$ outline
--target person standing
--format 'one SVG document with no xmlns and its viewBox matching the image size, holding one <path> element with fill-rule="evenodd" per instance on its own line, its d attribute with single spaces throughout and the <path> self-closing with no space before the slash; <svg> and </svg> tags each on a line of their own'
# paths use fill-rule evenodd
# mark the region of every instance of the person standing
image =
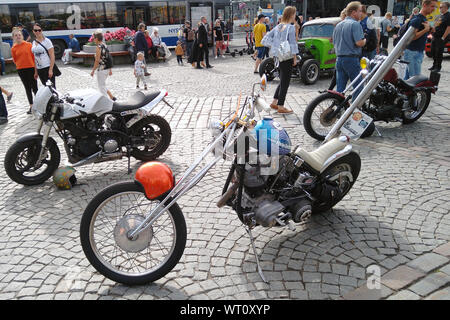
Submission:
<svg viewBox="0 0 450 320">
<path fill-rule="evenodd" d="M 207 20 L 205 16 L 201 17 L 201 24 L 199 25 L 198 32 L 198 41 L 199 53 L 197 57 L 197 68 L 199 69 L 203 69 L 200 65 L 201 59 L 203 55 L 206 63 L 206 68 L 210 68 L 214 67 L 209 64 L 208 36 L 207 25 Z"/>
<path fill-rule="evenodd" d="M 380 36 L 381 47 L 387 50 L 388 50 L 389 40 L 389 33 L 392 29 L 392 22 L 391 24 L 392 13 L 388 12 L 385 14 L 385 18 L 381 21 L 380 26 L 381 29 Z"/>
<path fill-rule="evenodd" d="M 191 56 L 191 55 L 193 44 L 195 37 L 195 33 L 192 29 L 191 25 L 189 21 L 186 21 L 185 23 L 185 27 L 183 32 L 185 40 L 186 46 L 186 56 Z"/>
<path fill-rule="evenodd" d="M 337 91 L 342 93 L 344 91 L 348 81 L 352 81 L 358 76 L 361 69 L 360 64 L 360 58 L 362 50 L 366 43 L 366 41 L 360 21 L 362 12 L 362 6 L 360 2 L 355 1 L 349 3 L 346 8 L 346 18 L 337 25 L 333 33 L 333 41 L 337 57 L 336 66 L 336 75 Z M 356 92 L 353 92 L 353 98 L 356 98 L 361 89 Z M 361 80 L 355 83 L 353 89 L 357 86 Z"/>
<path fill-rule="evenodd" d="M 145 54 L 142 52 L 138 52 L 136 62 L 135 60 L 134 74 L 136 78 L 136 89 L 137 89 L 141 88 L 139 87 L 140 81 L 142 81 L 144 85 L 144 90 L 147 90 L 147 86 L 144 75 L 146 66 L 145 65 L 144 60 Z"/>
<path fill-rule="evenodd" d="M 287 6 L 284 10 L 279 24 L 268 34 L 268 39 L 272 38 L 272 45 L 271 49 L 274 56 L 279 56 L 280 49 L 283 42 L 288 41 L 289 45 L 291 58 L 280 62 L 279 64 L 280 76 L 279 74 L 280 82 L 276 89 L 273 100 L 270 106 L 271 108 L 276 110 L 281 114 L 286 114 L 294 112 L 284 107 L 285 100 L 290 83 L 293 68 L 297 63 L 298 44 L 297 44 L 295 32 L 295 27 L 291 24 L 295 22 L 296 8 L 292 6 Z"/>
<path fill-rule="evenodd" d="M 184 52 L 181 41 L 179 41 L 181 40 L 177 41 L 177 45 L 175 49 L 175 53 L 177 57 L 177 61 L 178 65 L 179 65 L 183 66 L 183 62 L 182 57 L 183 59 Z"/>
<path fill-rule="evenodd" d="M 259 73 L 259 66 L 264 58 L 266 48 L 262 45 L 261 41 L 265 35 L 266 33 L 266 25 L 264 24 L 265 16 L 261 13 L 258 17 L 257 23 L 254 28 L 254 30 L 255 46 L 257 51 L 257 55 L 255 64 L 254 69 L 254 73 L 257 74 Z"/>
<path fill-rule="evenodd" d="M 360 23 L 363 29 L 364 35 L 366 40 L 366 44 L 362 50 L 362 56 L 367 58 L 371 60 L 375 57 L 379 41 L 375 28 L 372 23 L 367 14 L 366 6 L 362 4 L 362 10 L 361 19 Z"/>
<path fill-rule="evenodd" d="M 145 37 L 145 31 L 146 27 L 144 23 L 140 23 L 138 26 L 138 31 L 135 35 L 135 42 L 134 40 L 135 48 L 135 52 L 144 52 L 145 56 L 145 60 L 146 58 L 148 61 L 149 55 L 149 50 L 147 41 Z M 150 74 L 145 69 L 145 76 L 149 76 Z"/>
<path fill-rule="evenodd" d="M 218 18 L 215 22 L 215 25 L 213 29 L 213 33 L 215 41 L 215 59 L 217 59 L 218 55 L 222 56 L 222 58 L 226 58 L 225 57 L 222 52 L 223 40 L 223 30 L 219 19 Z"/>
<path fill-rule="evenodd" d="M 19 76 L 24 86 L 29 104 L 29 109 L 27 113 L 31 115 L 31 109 L 33 105 L 33 93 L 36 94 L 38 90 L 37 82 L 34 76 L 35 72 L 35 59 L 33 54 L 31 50 L 32 48 L 32 44 L 24 40 L 22 32 L 19 28 L 13 28 L 12 35 L 14 44 L 11 50 L 12 57 L 16 67 Z"/>
<path fill-rule="evenodd" d="M 37 23 L 35 23 L 32 30 L 35 36 L 35 39 L 32 44 L 32 51 L 34 55 L 35 59 L 35 71 L 34 75 L 35 79 L 39 78 L 44 87 L 49 79 L 50 80 L 53 88 L 56 88 L 55 77 L 53 70 L 55 63 L 54 47 L 50 39 L 46 38 L 43 34 L 42 27 Z"/>
<path fill-rule="evenodd" d="M 108 51 L 106 45 L 103 41 L 103 33 L 98 31 L 94 33 L 94 41 L 97 46 L 94 65 L 90 75 L 93 77 L 96 70 L 97 72 L 97 79 L 98 89 L 104 96 L 108 96 L 111 100 L 115 101 L 117 100 L 112 94 L 106 87 L 106 81 L 107 77 L 112 75 L 112 65 L 108 58 Z M 109 56 L 111 58 L 110 53 Z"/>
<path fill-rule="evenodd" d="M 413 39 L 404 51 L 404 55 L 403 60 L 408 62 L 408 63 L 405 75 L 405 80 L 416 75 L 421 75 L 421 65 L 423 60 L 423 56 L 426 43 L 427 36 L 431 28 L 428 21 L 426 17 L 430 14 L 436 9 L 437 5 L 437 0 L 422 0 L 422 8 L 418 15 L 414 16 L 409 23 L 409 26 L 415 27 L 415 36 Z"/>
<path fill-rule="evenodd" d="M 428 70 L 432 70 L 438 72 L 441 70 L 444 50 L 447 41 L 447 37 L 450 33 L 450 13 L 448 11 L 450 4 L 449 2 L 440 2 L 440 11 L 441 15 L 438 21 L 435 22 L 435 30 L 431 44 L 431 51 L 433 59 L 433 66 Z"/>
</svg>

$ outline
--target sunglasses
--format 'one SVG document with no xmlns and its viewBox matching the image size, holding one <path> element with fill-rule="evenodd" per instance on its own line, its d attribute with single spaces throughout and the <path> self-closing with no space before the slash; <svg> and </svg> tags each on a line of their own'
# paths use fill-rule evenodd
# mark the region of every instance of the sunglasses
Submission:
<svg viewBox="0 0 450 320">
<path fill-rule="evenodd" d="M 34 32 L 42 32 L 42 29 L 33 29 Z"/>
</svg>

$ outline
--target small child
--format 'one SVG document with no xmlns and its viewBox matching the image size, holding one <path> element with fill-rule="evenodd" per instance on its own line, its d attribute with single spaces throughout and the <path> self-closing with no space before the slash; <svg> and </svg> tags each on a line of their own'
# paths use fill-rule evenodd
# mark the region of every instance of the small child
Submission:
<svg viewBox="0 0 450 320">
<path fill-rule="evenodd" d="M 144 85 L 144 90 L 147 90 L 147 87 L 145 79 L 145 66 L 146 68 L 144 61 L 144 53 L 142 52 L 138 52 L 137 54 L 137 58 L 135 62 L 134 70 L 134 74 L 136 78 L 136 89 L 139 89 L 139 84 L 141 79 Z"/>
<path fill-rule="evenodd" d="M 179 65 L 183 65 L 183 62 L 182 57 L 184 53 L 184 50 L 183 50 L 181 41 L 177 41 L 177 45 L 175 49 L 175 53 L 177 57 L 177 61 Z"/>
</svg>

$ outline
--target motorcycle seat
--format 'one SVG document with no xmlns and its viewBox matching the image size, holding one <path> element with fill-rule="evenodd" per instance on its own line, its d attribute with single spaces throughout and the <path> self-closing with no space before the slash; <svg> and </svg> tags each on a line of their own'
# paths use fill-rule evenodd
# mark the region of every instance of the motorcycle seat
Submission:
<svg viewBox="0 0 450 320">
<path fill-rule="evenodd" d="M 398 80 L 400 85 L 406 88 L 411 89 L 415 87 L 416 85 L 429 79 L 427 76 L 421 75 L 417 75 L 412 77 L 407 80 L 400 79 Z"/>
<path fill-rule="evenodd" d="M 137 92 L 125 101 L 115 102 L 113 104 L 113 111 L 118 112 L 133 110 L 140 108 L 146 105 L 155 99 L 160 93 L 160 91 L 152 93 L 146 94 L 140 91 L 137 91 Z"/>
<path fill-rule="evenodd" d="M 311 152 L 309 152 L 301 148 L 297 148 L 295 152 L 300 157 L 311 167 L 316 171 L 321 172 L 327 159 L 337 152 L 343 149 L 348 144 L 346 139 L 335 138 L 322 145 L 317 149 Z"/>
</svg>

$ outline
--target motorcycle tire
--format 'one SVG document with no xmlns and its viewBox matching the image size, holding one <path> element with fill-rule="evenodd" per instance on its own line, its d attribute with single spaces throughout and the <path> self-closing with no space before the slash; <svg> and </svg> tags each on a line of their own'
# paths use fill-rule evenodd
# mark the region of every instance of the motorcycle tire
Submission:
<svg viewBox="0 0 450 320">
<path fill-rule="evenodd" d="M 301 68 L 301 78 L 302 80 L 305 85 L 311 85 L 317 82 L 318 78 L 319 80 L 320 68 L 319 64 L 315 59 L 311 59 L 304 62 Z"/>
<path fill-rule="evenodd" d="M 417 120 L 424 114 L 428 107 L 430 103 L 431 99 L 431 95 L 430 91 L 424 89 L 422 90 L 418 90 L 416 93 L 416 99 L 420 94 L 420 99 L 418 109 L 410 114 L 406 112 L 403 113 L 402 118 L 402 123 L 405 124 L 409 124 L 414 122 Z"/>
<path fill-rule="evenodd" d="M 152 114 L 136 123 L 131 127 L 131 131 L 133 136 L 142 136 L 147 134 L 146 129 L 153 135 L 157 134 L 159 139 L 156 145 L 150 150 L 148 146 L 144 146 L 144 150 L 134 147 L 131 153 L 132 156 L 137 159 L 143 161 L 152 161 L 159 157 L 166 151 L 170 144 L 171 140 L 171 129 L 169 123 L 165 119 L 160 116 Z M 154 131 L 154 126 L 158 127 L 159 131 Z"/>
<path fill-rule="evenodd" d="M 337 105 L 343 102 L 344 98 L 338 95 L 327 92 L 320 95 L 311 101 L 306 108 L 304 113 L 303 120 L 303 124 L 306 132 L 313 138 L 322 142 L 335 123 L 339 117 L 336 117 L 331 120 L 327 121 L 322 119 L 324 112 L 329 112 L 332 110 L 328 108 L 333 105 Z M 323 126 L 324 130 L 319 132 L 312 124 L 312 119 L 314 112 L 322 103 L 324 103 L 329 106 L 326 108 L 322 107 L 319 120 L 320 125 Z M 324 129 L 328 128 L 328 131 Z"/>
<path fill-rule="evenodd" d="M 275 78 L 274 72 L 276 68 L 275 67 L 273 58 L 268 58 L 264 60 L 263 60 L 260 65 L 259 68 L 259 74 L 261 78 L 265 73 L 267 81 L 273 81 Z"/>
<path fill-rule="evenodd" d="M 345 174 L 343 178 L 339 178 L 340 184 L 341 194 L 339 198 L 334 198 L 331 202 L 325 203 L 318 203 L 317 201 L 313 203 L 312 210 L 313 213 L 319 213 L 327 211 L 337 204 L 338 202 L 342 200 L 345 196 L 351 189 L 358 178 L 361 166 L 361 160 L 359 156 L 356 152 L 350 152 L 350 153 L 338 159 L 329 166 L 320 176 L 325 177 L 332 175 L 342 172 L 349 172 L 353 178 L 351 182 Z"/>
<path fill-rule="evenodd" d="M 41 140 L 37 139 L 20 142 L 15 142 L 8 150 L 5 156 L 4 167 L 7 174 L 12 180 L 19 184 L 29 186 L 42 184 L 51 177 L 54 172 L 58 169 L 60 161 L 60 152 L 55 140 L 49 138 L 47 143 L 48 149 L 47 159 L 42 162 L 46 167 L 43 171 L 34 176 L 28 176 L 24 174 L 28 172 L 33 172 L 31 167 L 37 161 L 41 148 Z M 25 166 L 23 169 L 18 167 Z M 42 168 L 41 166 L 38 170 Z"/>
<path fill-rule="evenodd" d="M 116 282 L 128 285 L 141 285 L 155 281 L 163 277 L 175 267 L 183 254 L 187 237 L 187 229 L 185 220 L 180 208 L 176 203 L 165 212 L 149 227 L 137 236 L 136 240 L 131 240 L 125 235 L 145 219 L 143 212 L 150 212 L 151 208 L 155 208 L 158 201 L 150 201 L 145 196 L 144 190 L 136 183 L 131 181 L 118 183 L 105 188 L 90 201 L 82 216 L 80 227 L 80 239 L 82 248 L 88 260 L 97 271 L 106 277 Z M 167 242 L 168 235 L 165 233 L 173 231 L 169 249 L 164 247 Z M 161 259 L 154 265 L 145 259 Z M 158 238 L 160 232 L 163 238 Z M 153 205 L 153 207 L 142 207 Z"/>
</svg>

